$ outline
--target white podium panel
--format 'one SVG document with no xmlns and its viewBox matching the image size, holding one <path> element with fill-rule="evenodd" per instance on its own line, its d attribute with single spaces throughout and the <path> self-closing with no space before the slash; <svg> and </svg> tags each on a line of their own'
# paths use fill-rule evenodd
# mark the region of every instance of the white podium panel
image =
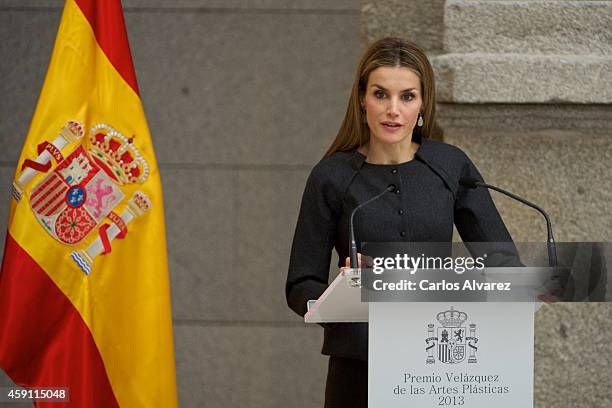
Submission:
<svg viewBox="0 0 612 408">
<path fill-rule="evenodd" d="M 535 303 L 386 303 L 369 303 L 369 408 L 420 407 L 517 408 L 533 407 L 533 342 Z"/>
</svg>

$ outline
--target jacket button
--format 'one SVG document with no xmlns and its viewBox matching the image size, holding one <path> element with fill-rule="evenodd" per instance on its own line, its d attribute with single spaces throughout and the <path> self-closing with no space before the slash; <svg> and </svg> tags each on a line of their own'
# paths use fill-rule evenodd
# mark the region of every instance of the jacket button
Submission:
<svg viewBox="0 0 612 408">
<path fill-rule="evenodd" d="M 398 214 L 401 215 L 405 214 L 404 213 L 404 211 L 405 210 L 402 209 L 398 210 Z"/>
<path fill-rule="evenodd" d="M 393 169 L 392 169 L 391 173 L 393 174 L 397 174 L 398 172 L 399 171 L 395 168 Z"/>
<path fill-rule="evenodd" d="M 401 231 L 400 235 L 403 237 L 407 236 L 406 235 L 406 232 L 405 231 Z"/>
<path fill-rule="evenodd" d="M 400 190 L 398 189 L 396 189 L 395 192 L 398 196 L 400 194 Z"/>
</svg>

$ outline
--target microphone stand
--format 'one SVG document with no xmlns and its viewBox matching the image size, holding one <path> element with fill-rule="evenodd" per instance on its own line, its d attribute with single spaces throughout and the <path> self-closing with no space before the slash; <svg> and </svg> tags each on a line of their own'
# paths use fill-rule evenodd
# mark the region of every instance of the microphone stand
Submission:
<svg viewBox="0 0 612 408">
<path fill-rule="evenodd" d="M 522 203 L 538 211 L 544 216 L 547 226 L 547 245 L 549 265 L 551 267 L 558 267 L 555 241 L 553 235 L 551 222 L 548 215 L 541 207 L 518 196 L 510 192 L 500 188 L 480 181 L 472 178 L 463 178 L 458 181 L 462 186 L 475 189 L 475 188 L 482 187 L 496 191 Z"/>
<path fill-rule="evenodd" d="M 396 185 L 390 184 L 384 191 L 370 199 L 362 203 L 355 207 L 351 213 L 349 225 L 350 243 L 349 255 L 350 261 L 350 268 L 359 268 L 358 263 L 357 248 L 356 241 L 354 233 L 354 225 L 353 221 L 355 213 L 361 208 L 378 199 L 387 193 L 396 191 Z"/>
</svg>

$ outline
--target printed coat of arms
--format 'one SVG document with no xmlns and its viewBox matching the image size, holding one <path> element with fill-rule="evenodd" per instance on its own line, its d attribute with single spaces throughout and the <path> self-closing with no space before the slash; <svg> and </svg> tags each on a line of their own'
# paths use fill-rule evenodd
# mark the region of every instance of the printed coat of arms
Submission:
<svg viewBox="0 0 612 408">
<path fill-rule="evenodd" d="M 428 324 L 428 336 L 426 339 L 427 364 L 434 364 L 436 359 L 442 363 L 447 364 L 456 364 L 464 361 L 469 351 L 468 363 L 477 363 L 476 355 L 478 339 L 475 337 L 476 325 L 471 323 L 468 327 L 465 326 L 468 316 L 465 312 L 458 311 L 451 307 L 450 309 L 437 314 L 436 318 L 440 325 L 437 327 L 434 336 L 434 324 Z"/>
<path fill-rule="evenodd" d="M 95 256 L 110 253 L 110 240 L 123 238 L 127 232 L 127 224 L 150 208 L 149 198 L 142 192 L 135 192 L 127 204 L 126 210 L 120 215 L 113 211 L 125 200 L 125 194 L 121 187 L 136 183 L 141 184 L 148 178 L 149 166 L 133 142 L 133 138 L 128 138 L 107 124 L 96 124 L 91 129 L 87 143 L 80 144 L 64 158 L 62 151 L 69 144 L 82 139 L 85 133 L 80 122 L 70 121 L 53 142 L 43 142 L 38 147 L 38 157 L 34 160 L 25 159 L 18 179 L 13 182 L 13 196 L 19 203 L 28 184 L 37 173 L 49 173 L 29 192 L 29 204 L 36 218 L 48 234 L 63 244 L 76 247 L 97 228 L 99 236 L 86 250 L 75 251 L 70 255 L 80 268 L 89 275 Z M 102 224 L 106 218 L 111 224 Z M 57 162 L 53 168 L 52 161 Z"/>
</svg>

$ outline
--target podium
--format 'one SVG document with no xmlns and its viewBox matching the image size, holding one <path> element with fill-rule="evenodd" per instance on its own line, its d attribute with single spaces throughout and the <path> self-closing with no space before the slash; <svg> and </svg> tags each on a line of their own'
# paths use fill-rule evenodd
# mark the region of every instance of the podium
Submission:
<svg viewBox="0 0 612 408">
<path fill-rule="evenodd" d="M 518 279 L 526 292 L 524 296 L 533 296 L 533 302 L 512 302 L 487 297 L 488 302 L 461 302 L 459 298 L 444 300 L 444 296 L 433 302 L 423 301 L 423 297 L 400 302 L 362 302 L 361 273 L 360 269 L 344 269 L 317 300 L 309 301 L 305 323 L 369 322 L 368 390 L 369 408 L 465 406 L 472 408 L 498 408 L 533 407 L 534 337 L 534 315 L 537 305 L 533 291 L 550 272 L 547 268 L 487 268 L 483 274 L 483 281 L 494 282 L 502 280 L 509 274 Z"/>
</svg>

